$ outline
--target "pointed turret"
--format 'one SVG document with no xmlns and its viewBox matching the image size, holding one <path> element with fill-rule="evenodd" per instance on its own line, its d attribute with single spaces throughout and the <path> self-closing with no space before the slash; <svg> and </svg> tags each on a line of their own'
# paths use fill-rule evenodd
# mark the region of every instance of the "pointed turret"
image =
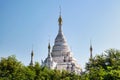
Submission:
<svg viewBox="0 0 120 80">
<path fill-rule="evenodd" d="M 92 59 L 92 52 L 93 50 L 91 40 L 90 42 L 90 59 Z"/>
<path fill-rule="evenodd" d="M 31 55 L 31 59 L 30 66 L 33 66 L 33 58 L 34 54 L 32 49 Z"/>
<path fill-rule="evenodd" d="M 50 49 L 51 51 L 50 41 L 48 44 L 48 59 L 49 57 L 51 61 L 52 59 L 51 53 Z"/>
</svg>

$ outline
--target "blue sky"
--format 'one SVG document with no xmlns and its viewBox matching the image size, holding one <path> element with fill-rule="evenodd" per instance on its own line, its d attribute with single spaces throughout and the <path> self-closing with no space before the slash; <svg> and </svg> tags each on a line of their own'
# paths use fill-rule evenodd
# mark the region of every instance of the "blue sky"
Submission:
<svg viewBox="0 0 120 80">
<path fill-rule="evenodd" d="M 47 49 L 49 37 L 50 35 L 50 41 L 52 46 L 54 44 L 54 40 L 58 32 L 58 20 L 57 22 L 59 15 L 59 6 L 61 5 L 62 10 L 60 11 L 62 12 L 63 24 L 62 28 L 68 42 L 69 46 L 70 46 L 73 53 L 73 55 L 81 66 L 83 68 L 89 57 L 89 53 L 90 39 L 92 40 L 93 50 L 93 55 L 100 54 L 105 50 L 111 48 L 113 48 L 120 49 L 120 0 L 33 0 L 0 0 L 0 57 L 6 57 L 12 55 L 16 55 L 17 59 L 27 65 L 30 63 L 30 53 L 31 55 L 32 46 L 33 44 L 34 56 L 34 61 L 42 62 L 41 61 L 41 59 L 45 59 L 47 56 Z"/>
</svg>

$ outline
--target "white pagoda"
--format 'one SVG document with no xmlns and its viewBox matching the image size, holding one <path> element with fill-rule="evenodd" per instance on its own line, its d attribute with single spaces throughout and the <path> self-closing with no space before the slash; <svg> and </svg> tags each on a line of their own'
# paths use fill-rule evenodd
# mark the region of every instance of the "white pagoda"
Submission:
<svg viewBox="0 0 120 80">
<path fill-rule="evenodd" d="M 43 61 L 42 62 L 42 66 L 46 66 L 51 69 L 55 69 L 59 70 L 63 71 L 61 70 L 66 70 L 70 72 L 75 72 L 76 74 L 80 74 L 81 72 L 81 68 L 77 63 L 76 59 L 72 56 L 72 53 L 68 45 L 64 35 L 62 31 L 62 21 L 61 12 L 58 19 L 59 27 L 58 33 L 55 39 L 54 46 L 52 48 L 52 52 L 51 49 L 50 44 L 49 42 L 48 49 L 48 54 L 47 58 Z"/>
</svg>

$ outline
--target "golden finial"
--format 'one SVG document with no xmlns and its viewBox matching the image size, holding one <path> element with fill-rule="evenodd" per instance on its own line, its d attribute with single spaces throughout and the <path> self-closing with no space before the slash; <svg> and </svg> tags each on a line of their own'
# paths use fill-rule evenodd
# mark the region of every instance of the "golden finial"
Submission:
<svg viewBox="0 0 120 80">
<path fill-rule="evenodd" d="M 33 56 L 34 55 L 33 50 L 33 46 L 32 44 L 32 49 L 31 56 Z"/>
<path fill-rule="evenodd" d="M 90 39 L 90 51 L 92 51 L 92 43 Z"/>
<path fill-rule="evenodd" d="M 50 43 L 49 41 L 48 48 L 50 51 L 51 45 L 50 47 Z"/>
<path fill-rule="evenodd" d="M 49 51 L 51 49 L 50 42 L 50 37 L 49 35 L 49 40 L 48 47 Z"/>
<path fill-rule="evenodd" d="M 59 6 L 60 10 L 59 20 L 58 18 L 59 25 L 62 25 L 62 21 L 61 12 L 61 6 Z"/>
<path fill-rule="evenodd" d="M 90 42 L 90 59 L 92 59 L 92 51 L 93 51 L 91 39 Z"/>
</svg>

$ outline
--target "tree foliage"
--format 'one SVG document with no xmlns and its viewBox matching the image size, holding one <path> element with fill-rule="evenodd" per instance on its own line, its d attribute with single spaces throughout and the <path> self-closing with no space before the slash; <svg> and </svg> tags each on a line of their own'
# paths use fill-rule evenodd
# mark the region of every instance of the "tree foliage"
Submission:
<svg viewBox="0 0 120 80">
<path fill-rule="evenodd" d="M 106 50 L 102 55 L 96 55 L 92 60 L 91 58 L 87 64 L 86 62 L 86 74 L 90 75 L 89 76 L 89 79 L 92 80 L 120 80 L 120 51 L 115 49 L 108 49 L 110 50 Z"/>
<path fill-rule="evenodd" d="M 0 60 L 0 80 L 120 80 L 120 51 L 115 49 L 110 49 L 108 50 L 107 50 L 103 53 L 101 55 L 97 55 L 92 59 L 88 60 L 90 61 L 86 63 L 85 70 L 81 75 L 76 75 L 78 74 L 68 72 L 63 70 L 63 71 L 57 70 L 53 70 L 46 68 L 48 67 L 43 67 L 37 62 L 32 66 L 27 66 L 23 65 L 20 61 L 17 60 L 15 56 L 8 56 L 7 58 L 3 58 L 3 56 Z"/>
<path fill-rule="evenodd" d="M 0 61 L 0 80 L 79 80 L 80 78 L 79 76 L 73 73 L 70 73 L 66 71 L 53 70 L 49 69 L 46 67 L 39 66 L 41 65 L 37 62 L 35 62 L 34 66 L 25 66 L 20 62 L 17 60 L 15 56 L 10 56 L 6 58 L 4 58 L 2 57 Z"/>
</svg>

